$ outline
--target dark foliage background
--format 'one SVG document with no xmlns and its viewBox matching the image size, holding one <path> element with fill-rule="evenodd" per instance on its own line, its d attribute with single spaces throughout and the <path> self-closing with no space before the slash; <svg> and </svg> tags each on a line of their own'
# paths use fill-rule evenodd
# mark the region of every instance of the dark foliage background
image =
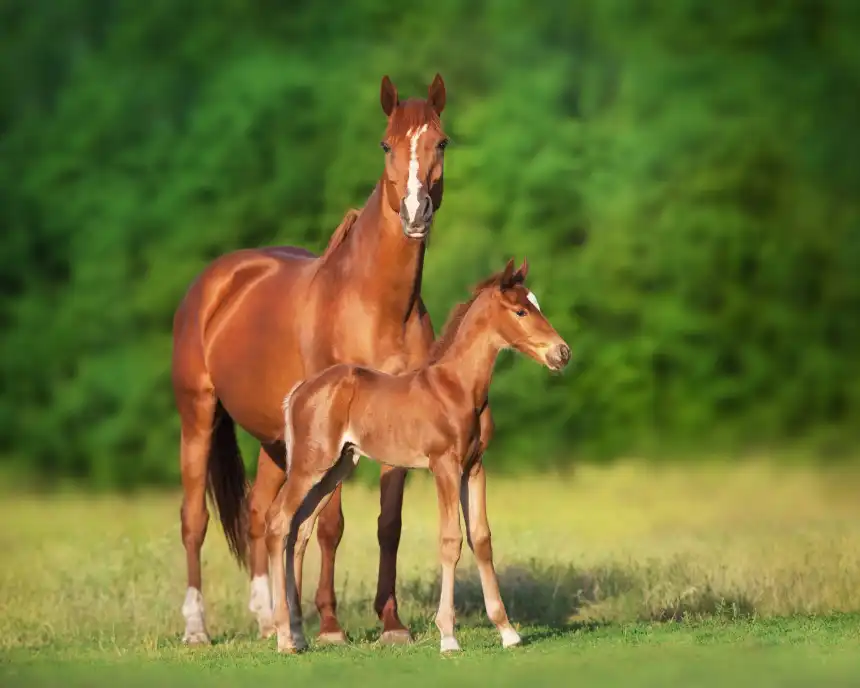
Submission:
<svg viewBox="0 0 860 688">
<path fill-rule="evenodd" d="M 348 207 L 362 203 L 381 172 L 379 79 L 389 72 L 402 94 L 423 94 L 437 69 L 446 79 L 449 98 L 444 120 L 453 140 L 447 157 L 445 206 L 438 217 L 425 275 L 425 295 L 437 328 L 468 287 L 511 255 L 528 256 L 541 306 L 575 347 L 576 369 L 560 378 L 510 354 L 501 361 L 492 394 L 498 429 L 491 452 L 494 465 L 540 469 L 580 457 L 599 461 L 630 453 L 691 459 L 753 447 L 801 446 L 808 457 L 850 457 L 860 432 L 860 6 L 852 0 L 709 2 L 703 0 L 423 1 L 402 4 L 365 0 L 336 3 L 221 0 L 6 0 L 0 4 L 0 247 L 0 453 L 9 467 L 54 477 L 71 476 L 104 486 L 178 482 L 178 425 L 169 384 L 171 315 L 189 282 L 214 256 L 241 247 L 287 242 L 320 250 Z M 249 467 L 255 449 L 244 439 Z"/>
</svg>

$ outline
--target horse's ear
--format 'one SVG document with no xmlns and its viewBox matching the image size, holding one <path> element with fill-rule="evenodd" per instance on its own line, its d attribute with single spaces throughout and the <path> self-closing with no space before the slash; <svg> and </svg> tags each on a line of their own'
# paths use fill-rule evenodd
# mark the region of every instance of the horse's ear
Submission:
<svg viewBox="0 0 860 688">
<path fill-rule="evenodd" d="M 446 91 L 443 79 L 438 72 L 428 90 L 428 101 L 438 115 L 440 115 L 444 109 L 446 101 Z"/>
<path fill-rule="evenodd" d="M 399 104 L 397 90 L 388 75 L 384 75 L 381 84 L 381 92 L 380 96 L 382 108 L 386 116 L 390 117 L 395 108 Z"/>
<path fill-rule="evenodd" d="M 506 265 L 499 282 L 501 291 L 505 290 L 511 286 L 514 274 L 515 266 L 514 260 L 512 257 Z"/>
<path fill-rule="evenodd" d="M 528 272 L 528 263 L 527 258 L 524 257 L 521 266 L 517 269 L 516 275 L 520 281 L 524 281 L 526 279 Z"/>
</svg>

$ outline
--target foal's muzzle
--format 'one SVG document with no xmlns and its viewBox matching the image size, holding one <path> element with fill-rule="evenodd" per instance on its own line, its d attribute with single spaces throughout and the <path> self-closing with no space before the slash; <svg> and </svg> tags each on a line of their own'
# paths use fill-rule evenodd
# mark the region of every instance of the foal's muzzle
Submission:
<svg viewBox="0 0 860 688">
<path fill-rule="evenodd" d="M 546 358 L 549 366 L 552 370 L 559 371 L 566 367 L 571 358 L 571 349 L 566 343 L 562 343 L 555 346 L 547 353 Z"/>
<path fill-rule="evenodd" d="M 434 213 L 432 201 L 429 194 L 425 194 L 421 199 L 414 219 L 410 222 L 404 198 L 401 202 L 400 207 L 400 216 L 402 224 L 402 228 L 406 237 L 413 239 L 424 239 L 429 233 L 430 228 Z"/>
</svg>

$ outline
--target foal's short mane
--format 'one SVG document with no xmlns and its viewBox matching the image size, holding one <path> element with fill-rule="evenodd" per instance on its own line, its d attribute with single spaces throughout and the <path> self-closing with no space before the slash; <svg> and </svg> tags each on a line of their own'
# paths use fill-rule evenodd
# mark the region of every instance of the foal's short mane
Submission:
<svg viewBox="0 0 860 688">
<path fill-rule="evenodd" d="M 450 347 L 456 337 L 458 330 L 471 306 L 480 295 L 489 288 L 499 288 L 504 275 L 504 270 L 499 272 L 483 280 L 474 287 L 470 298 L 454 307 L 450 313 L 446 322 L 443 327 L 440 335 L 434 342 L 430 350 L 427 363 L 432 363 L 438 361 Z M 519 275 L 514 275 L 511 285 L 522 282 L 524 278 Z"/>
<path fill-rule="evenodd" d="M 327 259 L 345 240 L 361 212 L 360 209 L 351 208 L 345 214 L 340 224 L 336 229 L 330 239 L 328 244 L 321 257 L 322 260 Z"/>
</svg>

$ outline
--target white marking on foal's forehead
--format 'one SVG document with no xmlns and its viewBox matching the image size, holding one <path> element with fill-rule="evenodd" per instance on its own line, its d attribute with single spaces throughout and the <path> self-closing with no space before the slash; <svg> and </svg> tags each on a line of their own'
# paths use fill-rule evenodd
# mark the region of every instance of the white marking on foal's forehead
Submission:
<svg viewBox="0 0 860 688">
<path fill-rule="evenodd" d="M 406 134 L 410 137 L 410 151 L 409 174 L 407 184 L 407 194 L 405 200 L 405 205 L 410 221 L 414 220 L 419 206 L 418 195 L 422 185 L 418 176 L 419 171 L 418 154 L 418 145 L 420 138 L 428 129 L 428 125 L 424 124 L 415 131 L 411 127 Z"/>
<path fill-rule="evenodd" d="M 535 308 L 539 311 L 541 310 L 539 303 L 536 296 L 530 290 L 526 290 L 527 299 L 532 303 Z"/>
</svg>

